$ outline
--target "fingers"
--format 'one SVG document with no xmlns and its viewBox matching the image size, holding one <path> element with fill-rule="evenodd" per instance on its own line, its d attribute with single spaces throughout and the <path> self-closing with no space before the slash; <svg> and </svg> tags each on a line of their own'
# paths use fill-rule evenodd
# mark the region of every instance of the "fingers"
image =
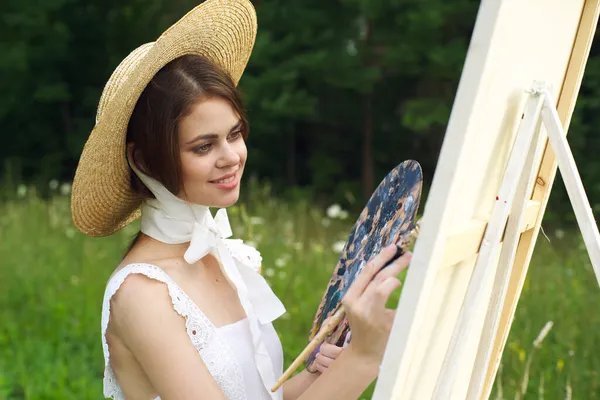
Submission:
<svg viewBox="0 0 600 400">
<path fill-rule="evenodd" d="M 392 263 L 387 267 L 379 272 L 367 286 L 368 288 L 373 282 L 377 285 L 381 283 L 390 277 L 396 276 L 409 265 L 412 255 L 410 252 L 406 252 L 400 257 Z"/>
<path fill-rule="evenodd" d="M 379 285 L 374 285 L 370 288 L 373 292 L 372 297 L 372 308 L 377 309 L 385 308 L 387 302 L 392 292 L 401 286 L 401 281 L 394 276 L 390 276 Z M 367 291 L 364 293 L 368 295 Z"/>
<path fill-rule="evenodd" d="M 369 299 L 371 309 L 376 310 L 384 308 L 390 296 L 395 290 L 401 286 L 401 281 L 395 277 L 407 267 L 413 254 L 407 252 L 388 267 L 380 272 L 364 291 L 364 297 Z"/>
<path fill-rule="evenodd" d="M 324 374 L 327 369 L 328 368 L 322 365 L 318 362 L 315 363 L 316 370 L 322 374 Z"/>
<path fill-rule="evenodd" d="M 315 361 L 315 365 L 317 369 L 321 372 L 330 367 L 333 362 L 339 355 L 344 348 L 326 343 L 322 344 L 320 352 L 316 354 Z"/>
<path fill-rule="evenodd" d="M 343 348 L 326 342 L 324 342 L 321 346 L 319 352 L 320 355 L 333 359 L 337 358 L 341 352 Z"/>
<path fill-rule="evenodd" d="M 390 260 L 396 254 L 396 246 L 392 244 L 392 245 L 386 247 L 376 256 L 369 260 L 365 267 L 356 278 L 348 290 L 341 303 L 345 302 L 349 303 L 353 301 L 361 295 L 367 287 L 373 278 L 385 263 Z"/>
<path fill-rule="evenodd" d="M 315 357 L 315 361 L 313 365 L 317 372 L 323 373 L 329 368 L 335 359 L 339 356 L 343 349 L 344 348 L 325 342 L 323 342 L 320 347 L 319 351 Z"/>
<path fill-rule="evenodd" d="M 315 358 L 317 363 L 317 365 L 327 368 L 330 366 L 334 359 L 327 357 L 319 353 Z"/>
</svg>

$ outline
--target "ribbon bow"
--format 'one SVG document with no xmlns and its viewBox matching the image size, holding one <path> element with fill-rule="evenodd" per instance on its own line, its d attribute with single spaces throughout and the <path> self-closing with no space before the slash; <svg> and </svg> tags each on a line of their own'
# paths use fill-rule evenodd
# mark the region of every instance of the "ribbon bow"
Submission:
<svg viewBox="0 0 600 400">
<path fill-rule="evenodd" d="M 194 264 L 205 256 L 223 242 L 223 239 L 228 238 L 233 235 L 225 208 L 219 209 L 213 219 L 210 212 L 204 213 L 203 221 L 199 222 L 194 222 L 194 227 L 192 233 L 189 247 L 184 255 L 184 260 L 190 264 Z"/>
</svg>

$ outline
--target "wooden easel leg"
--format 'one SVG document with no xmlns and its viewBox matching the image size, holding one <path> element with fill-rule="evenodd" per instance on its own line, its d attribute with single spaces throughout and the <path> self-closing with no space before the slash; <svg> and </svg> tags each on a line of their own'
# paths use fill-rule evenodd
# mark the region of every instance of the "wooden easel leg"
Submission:
<svg viewBox="0 0 600 400">
<path fill-rule="evenodd" d="M 495 337 L 500 323 L 503 308 L 512 273 L 512 268 L 517 251 L 529 200 L 538 171 L 534 166 L 538 166 L 544 149 L 545 140 L 542 129 L 535 129 L 538 133 L 535 137 L 524 168 L 524 173 L 519 183 L 514 202 L 507 224 L 499 260 L 481 336 L 467 394 L 467 399 L 479 400 L 488 396 L 489 394 L 483 395 L 488 367 L 491 361 Z M 540 118 L 537 124 L 541 124 Z"/>
<path fill-rule="evenodd" d="M 489 368 L 490 359 L 493 341 L 499 322 L 506 292 L 510 278 L 510 273 L 518 245 L 520 233 L 518 229 L 524 214 L 524 204 L 519 204 L 521 200 L 526 201 L 531 190 L 531 186 L 537 172 L 530 167 L 533 155 L 529 155 L 528 166 L 525 170 L 531 173 L 521 181 L 521 189 L 513 208 L 514 213 L 508 223 L 495 283 L 490 300 L 477 356 L 471 377 L 468 395 L 467 399 L 480 399 L 486 397 L 484 391 L 486 373 Z M 582 233 L 597 279 L 600 285 L 600 235 L 571 151 L 563 128 L 549 92 L 545 90 L 543 94 L 544 105 L 541 111 L 541 119 L 547 131 L 549 143 L 556 156 L 559 168 L 562 175 Z M 541 149 L 537 147 L 535 159 Z M 522 189 L 525 184 L 527 189 Z"/>
<path fill-rule="evenodd" d="M 461 359 L 472 340 L 469 336 L 477 322 L 481 301 L 485 297 L 486 291 L 495 275 L 493 268 L 489 268 L 495 255 L 505 229 L 507 220 L 530 148 L 539 119 L 544 100 L 542 87 L 536 87 L 526 104 L 524 116 L 519 127 L 495 204 L 480 247 L 478 256 L 446 354 L 433 394 L 433 399 L 445 400 L 451 398 L 455 380 L 461 366 Z"/>
<path fill-rule="evenodd" d="M 566 136 L 561 123 L 556 109 L 552 103 L 549 92 L 544 96 L 545 100 L 544 108 L 542 110 L 542 119 L 547 130 L 549 141 L 556 156 L 558 166 L 566 188 L 594 270 L 598 282 L 600 285 L 600 236 L 596 222 L 591 208 L 573 156 L 567 141 Z"/>
</svg>

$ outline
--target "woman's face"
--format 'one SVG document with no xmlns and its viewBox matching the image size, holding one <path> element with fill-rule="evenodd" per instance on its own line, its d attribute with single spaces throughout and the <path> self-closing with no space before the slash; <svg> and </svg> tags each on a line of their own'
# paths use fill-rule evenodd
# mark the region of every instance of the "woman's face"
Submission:
<svg viewBox="0 0 600 400">
<path fill-rule="evenodd" d="M 239 116 L 227 101 L 219 98 L 213 98 L 200 101 L 192 106 L 191 113 L 180 121 L 178 135 L 184 192 L 178 196 L 186 201 L 206 206 L 223 208 L 233 205 L 239 199 L 240 183 L 247 156 L 247 149 L 243 138 L 241 122 Z"/>
</svg>

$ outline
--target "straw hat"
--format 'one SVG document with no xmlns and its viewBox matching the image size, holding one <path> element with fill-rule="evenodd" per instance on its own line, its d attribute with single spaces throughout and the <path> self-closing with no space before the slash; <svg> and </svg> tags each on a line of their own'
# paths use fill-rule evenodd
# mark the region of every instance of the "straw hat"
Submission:
<svg viewBox="0 0 600 400">
<path fill-rule="evenodd" d="M 118 66 L 105 86 L 99 102 L 95 125 L 84 147 L 74 179 L 72 191 L 71 207 L 74 224 L 80 231 L 89 236 L 106 236 L 118 231 L 138 217 L 142 199 L 131 190 L 130 183 L 130 171 L 126 156 L 126 134 L 129 120 L 139 97 L 154 75 L 170 61 L 187 54 L 198 54 L 207 57 L 229 73 L 236 85 L 239 81 L 249 59 L 254 44 L 257 27 L 255 10 L 249 0 L 207 0 L 192 10 L 162 34 L 156 41 L 142 45 L 129 54 Z"/>
</svg>

